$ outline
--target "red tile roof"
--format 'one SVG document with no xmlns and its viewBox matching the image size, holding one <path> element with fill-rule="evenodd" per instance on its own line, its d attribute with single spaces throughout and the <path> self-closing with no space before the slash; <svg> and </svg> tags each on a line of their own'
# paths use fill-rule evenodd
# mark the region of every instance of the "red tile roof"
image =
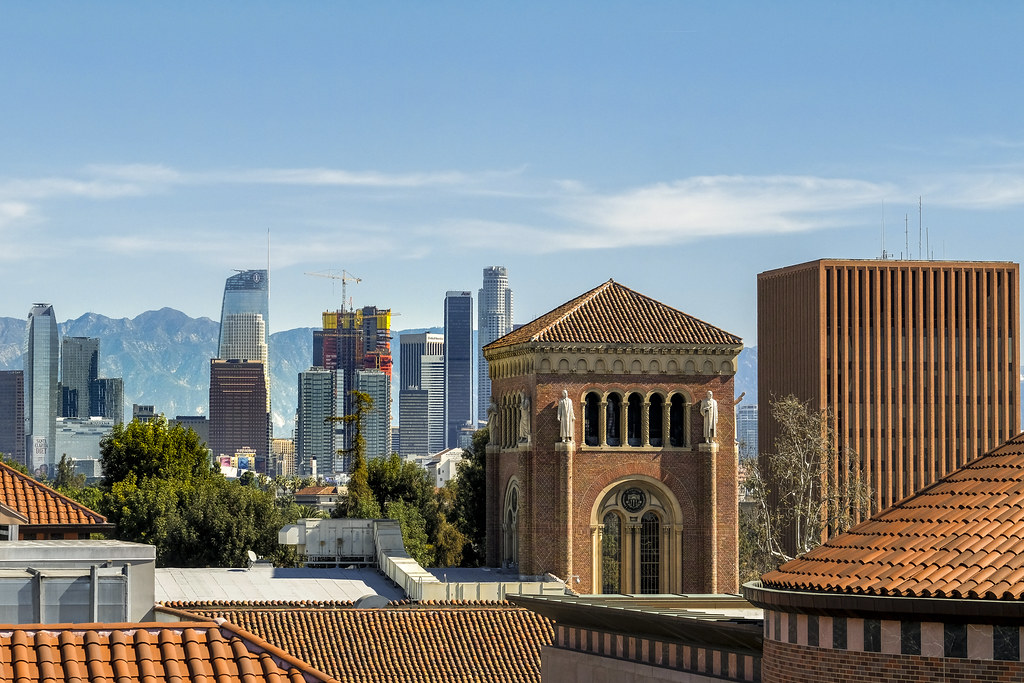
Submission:
<svg viewBox="0 0 1024 683">
<path fill-rule="evenodd" d="M 762 577 L 764 587 L 887 596 L 1022 600 L 1024 592 L 1024 433 L 950 474 L 925 489 Z"/>
<path fill-rule="evenodd" d="M 503 603 L 466 603 L 459 604 L 392 606 L 376 609 L 279 607 L 275 609 L 243 607 L 210 609 L 202 605 L 184 608 L 192 614 L 226 619 L 307 661 L 341 681 L 378 682 L 540 681 L 540 649 L 554 639 L 552 622 L 530 611 Z"/>
<path fill-rule="evenodd" d="M 27 525 L 107 525 L 106 518 L 81 504 L 63 495 L 23 473 L 5 464 L 0 463 L 0 503 L 16 510 L 28 519 Z"/>
<path fill-rule="evenodd" d="M 307 487 L 300 489 L 295 492 L 295 496 L 304 496 L 327 495 L 337 494 L 339 489 L 335 486 L 315 486 L 311 487 Z"/>
<path fill-rule="evenodd" d="M 334 680 L 278 648 L 230 624 L 217 624 L 210 620 L 179 623 L 115 624 L 82 624 L 7 626 L 0 633 L 0 681 L 63 681 L 100 682 L 129 680 L 140 681 L 237 681 L 278 683 Z"/>
<path fill-rule="evenodd" d="M 741 338 L 626 287 L 610 279 L 596 288 L 568 302 L 484 347 L 492 349 L 528 342 L 601 343 L 614 344 L 686 344 L 741 345 Z"/>
</svg>

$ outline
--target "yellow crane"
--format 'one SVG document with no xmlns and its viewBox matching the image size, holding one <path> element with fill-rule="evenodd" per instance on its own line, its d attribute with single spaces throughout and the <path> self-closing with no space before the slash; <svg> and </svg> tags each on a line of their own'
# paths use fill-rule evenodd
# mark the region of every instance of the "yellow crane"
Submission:
<svg viewBox="0 0 1024 683">
<path fill-rule="evenodd" d="M 340 276 L 333 268 L 326 271 L 316 272 L 304 272 L 305 275 L 328 278 L 334 280 L 341 280 L 342 284 L 342 303 L 341 310 L 343 313 L 347 302 L 351 309 L 351 303 L 347 298 L 347 283 L 351 281 L 357 284 L 361 282 L 361 278 L 355 276 L 342 268 Z"/>
</svg>

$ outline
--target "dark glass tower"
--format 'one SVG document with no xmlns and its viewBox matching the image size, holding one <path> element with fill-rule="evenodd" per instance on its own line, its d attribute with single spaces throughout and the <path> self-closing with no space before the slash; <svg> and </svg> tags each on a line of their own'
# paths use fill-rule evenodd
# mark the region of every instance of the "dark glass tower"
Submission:
<svg viewBox="0 0 1024 683">
<path fill-rule="evenodd" d="M 447 291 L 444 303 L 444 331 L 445 337 L 444 356 L 445 436 L 445 446 L 450 449 L 458 446 L 460 430 L 473 419 L 473 408 L 472 404 L 473 388 L 472 370 L 474 353 L 473 342 L 473 300 L 471 291 Z"/>
<path fill-rule="evenodd" d="M 100 339 L 85 337 L 65 337 L 61 343 L 61 381 L 62 403 L 61 417 L 90 417 L 91 413 L 90 386 L 98 377 L 99 353 Z"/>
<path fill-rule="evenodd" d="M 26 346 L 24 363 L 25 383 L 25 424 L 27 464 L 34 474 L 44 469 L 48 474 L 52 473 L 55 463 L 56 418 L 60 412 L 58 384 L 59 333 L 52 304 L 36 303 L 29 312 L 26 333 Z"/>
</svg>

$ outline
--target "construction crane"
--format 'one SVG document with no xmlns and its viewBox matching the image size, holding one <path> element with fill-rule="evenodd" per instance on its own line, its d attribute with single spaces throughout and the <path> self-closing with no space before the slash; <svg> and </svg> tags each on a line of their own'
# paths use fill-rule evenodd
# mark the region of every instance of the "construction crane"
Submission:
<svg viewBox="0 0 1024 683">
<path fill-rule="evenodd" d="M 347 299 L 347 283 L 350 281 L 357 283 L 361 283 L 361 278 L 355 276 L 342 268 L 341 275 L 335 274 L 337 272 L 330 269 L 324 272 L 304 272 L 305 275 L 321 277 L 342 281 L 342 300 L 341 311 L 344 312 Z"/>
</svg>

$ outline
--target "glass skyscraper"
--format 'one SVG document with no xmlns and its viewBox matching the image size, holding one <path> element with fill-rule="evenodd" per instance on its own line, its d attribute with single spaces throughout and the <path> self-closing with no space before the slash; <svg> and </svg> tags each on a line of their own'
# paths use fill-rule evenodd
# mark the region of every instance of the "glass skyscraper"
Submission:
<svg viewBox="0 0 1024 683">
<path fill-rule="evenodd" d="M 272 431 L 270 416 L 270 379 L 267 341 L 269 314 L 269 279 L 267 270 L 242 270 L 227 279 L 223 297 L 218 353 L 218 360 L 232 363 L 211 363 L 210 416 L 210 443 L 215 455 L 232 455 L 233 451 L 245 447 L 255 449 L 258 473 L 267 473 Z M 262 381 L 254 381 L 250 375 L 257 364 L 263 375 Z M 245 397 L 236 396 L 229 400 L 227 394 L 232 391 L 259 394 Z"/>
<path fill-rule="evenodd" d="M 444 356 L 445 448 L 458 447 L 461 429 L 473 419 L 472 395 L 473 391 L 472 371 L 474 350 L 473 345 L 473 300 L 471 291 L 447 291 L 444 302 L 444 333 L 445 337 Z"/>
<path fill-rule="evenodd" d="M 52 305 L 45 303 L 36 303 L 30 310 L 27 323 L 24 368 L 25 385 L 26 453 L 27 464 L 33 473 L 44 471 L 51 475 L 55 468 L 56 419 L 60 411 L 58 385 L 59 332 Z"/>
<path fill-rule="evenodd" d="M 247 270 L 241 271 L 227 279 L 222 302 L 221 326 L 217 357 L 226 360 L 233 358 L 224 354 L 230 350 L 225 348 L 225 343 L 231 343 L 231 327 L 226 327 L 224 323 L 228 316 L 243 314 L 259 314 L 263 319 L 264 330 L 269 330 L 269 283 L 268 270 Z M 262 360 L 258 358 L 237 358 L 241 360 Z M 262 342 L 266 342 L 265 336 Z"/>
<path fill-rule="evenodd" d="M 507 267 L 501 266 L 491 266 L 483 269 L 483 287 L 479 290 L 478 301 L 478 381 L 477 412 L 478 421 L 486 418 L 491 386 L 487 363 L 483 356 L 482 348 L 513 330 L 513 295 L 508 283 Z"/>
<path fill-rule="evenodd" d="M 98 378 L 99 353 L 100 339 L 85 337 L 65 337 L 61 343 L 61 375 L 62 417 L 90 417 L 90 384 Z"/>
</svg>

